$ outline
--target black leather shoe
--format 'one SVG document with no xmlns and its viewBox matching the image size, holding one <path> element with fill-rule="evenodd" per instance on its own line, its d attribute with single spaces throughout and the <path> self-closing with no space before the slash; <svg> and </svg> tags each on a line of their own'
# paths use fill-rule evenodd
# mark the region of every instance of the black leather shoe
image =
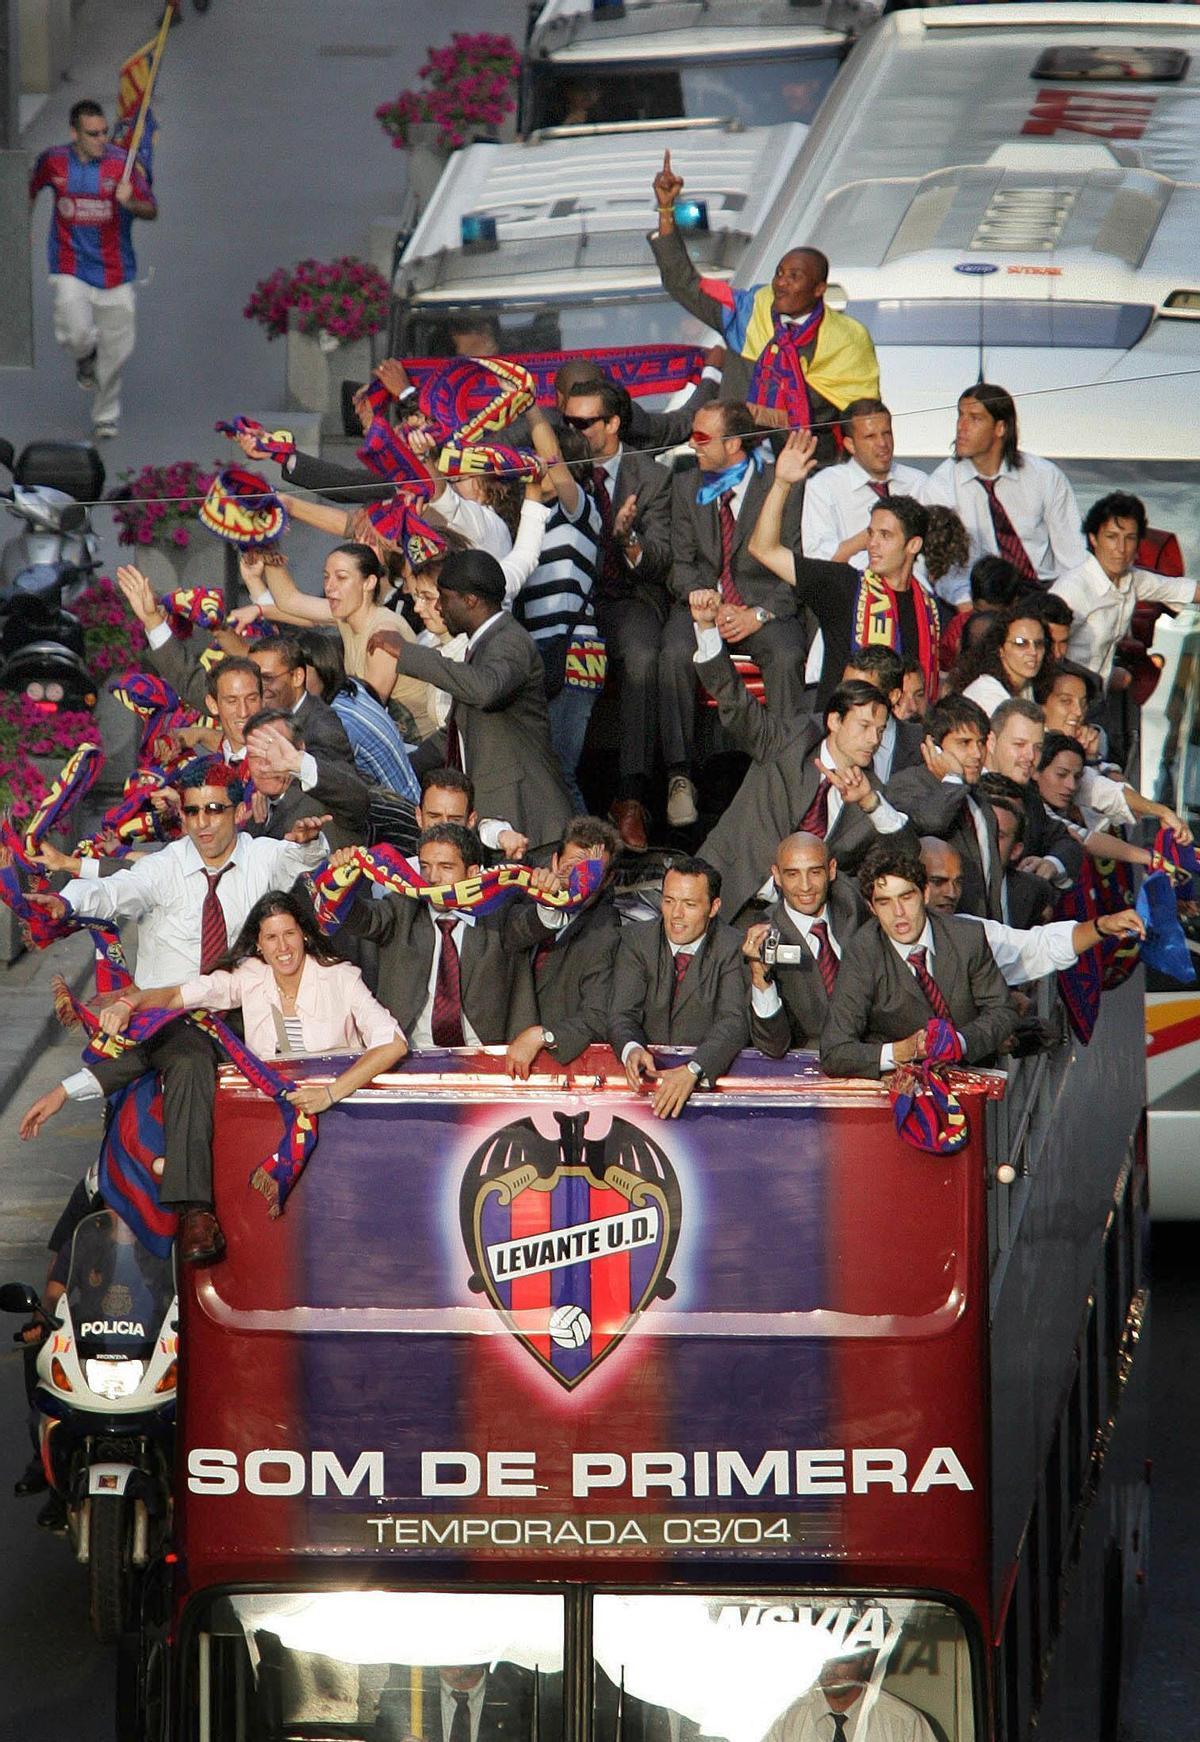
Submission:
<svg viewBox="0 0 1200 1742">
<path fill-rule="evenodd" d="M 192 1209 L 185 1212 L 181 1218 L 177 1241 L 178 1261 L 188 1264 L 210 1264 L 221 1258 L 225 1251 L 225 1239 L 215 1215 L 207 1209 Z"/>
<path fill-rule="evenodd" d="M 66 1502 L 59 1493 L 53 1491 L 38 1513 L 36 1521 L 39 1527 L 56 1534 L 65 1534 L 68 1527 L 68 1514 Z"/>
<path fill-rule="evenodd" d="M 34 1455 L 19 1479 L 14 1483 L 13 1492 L 15 1496 L 22 1497 L 47 1491 L 48 1484 L 40 1458 Z"/>
</svg>

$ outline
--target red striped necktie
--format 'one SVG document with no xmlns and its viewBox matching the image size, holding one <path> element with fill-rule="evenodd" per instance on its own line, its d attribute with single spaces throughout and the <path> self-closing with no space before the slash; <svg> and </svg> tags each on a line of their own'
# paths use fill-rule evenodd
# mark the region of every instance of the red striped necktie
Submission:
<svg viewBox="0 0 1200 1742">
<path fill-rule="evenodd" d="M 891 496 L 890 481 L 886 480 L 880 481 L 868 480 L 869 487 L 881 502 L 887 501 Z"/>
<path fill-rule="evenodd" d="M 952 1021 L 951 1012 L 943 994 L 926 966 L 927 951 L 923 946 L 909 952 L 906 958 L 920 987 L 936 1017 L 948 1021 Z"/>
<path fill-rule="evenodd" d="M 729 490 L 722 493 L 718 500 L 718 516 L 721 550 L 721 566 L 718 583 L 722 599 L 727 605 L 739 607 L 744 605 L 744 601 L 732 578 L 732 556 L 736 525 L 731 503 L 734 492 Z"/>
<path fill-rule="evenodd" d="M 671 1004 L 673 1008 L 678 995 L 680 987 L 692 960 L 692 956 L 681 949 L 675 953 L 673 960 L 673 981 L 671 991 Z"/>
<path fill-rule="evenodd" d="M 1036 585 L 1041 585 L 1039 578 L 1021 538 L 997 494 L 997 480 L 977 476 L 976 481 L 981 484 L 987 494 L 989 511 L 1000 555 L 1014 566 L 1024 579 Z"/>
<path fill-rule="evenodd" d="M 594 494 L 600 511 L 602 526 L 602 548 L 600 580 L 605 590 L 611 593 L 624 578 L 616 542 L 612 534 L 613 512 L 611 494 L 608 485 L 608 474 L 603 465 L 595 464 L 592 469 Z"/>
<path fill-rule="evenodd" d="M 809 934 L 817 943 L 816 964 L 828 998 L 833 998 L 837 980 L 839 964 L 831 944 L 827 922 L 817 920 L 809 927 Z"/>
<path fill-rule="evenodd" d="M 228 864 L 216 872 L 204 871 L 207 887 L 202 907 L 201 924 L 200 973 L 210 973 L 229 949 L 226 918 L 218 896 L 218 885 L 221 879 L 232 866 Z"/>
<path fill-rule="evenodd" d="M 829 799 L 831 784 L 826 774 L 821 771 L 815 797 L 797 826 L 798 832 L 809 833 L 821 839 L 826 838 L 829 827 Z"/>
<path fill-rule="evenodd" d="M 457 921 L 453 915 L 443 915 L 435 919 L 442 941 L 436 977 L 431 1025 L 432 1043 L 438 1047 L 460 1047 L 466 1045 L 462 1016 L 460 957 L 452 935 Z"/>
</svg>

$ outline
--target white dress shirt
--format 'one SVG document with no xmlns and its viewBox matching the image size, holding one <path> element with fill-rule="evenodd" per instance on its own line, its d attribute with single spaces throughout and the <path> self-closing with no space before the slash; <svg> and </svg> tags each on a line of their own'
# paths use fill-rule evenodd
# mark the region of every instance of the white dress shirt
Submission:
<svg viewBox="0 0 1200 1742">
<path fill-rule="evenodd" d="M 431 909 L 430 916 L 434 924 L 434 947 L 427 989 L 427 998 L 415 1022 L 411 1038 L 411 1046 L 417 1050 L 433 1050 L 436 1044 L 432 1036 L 432 1022 L 438 970 L 442 952 L 442 933 L 435 921 L 442 916 Z M 467 928 L 476 924 L 476 915 L 464 912 L 454 915 L 456 922 L 450 936 L 460 956 L 460 972 L 463 943 Z M 464 1004 L 461 1006 L 461 1021 L 465 1044 L 478 1046 L 482 1044 L 478 1035 L 469 1022 Z"/>
<path fill-rule="evenodd" d="M 897 741 L 897 724 L 895 716 L 889 711 L 880 745 L 873 759 L 873 770 L 881 785 L 885 785 L 891 776 Z"/>
<path fill-rule="evenodd" d="M 1071 920 L 1055 921 L 1044 925 L 1023 929 L 972 914 L 961 914 L 984 927 L 989 946 L 1007 984 L 1014 986 L 1039 979 L 1052 972 L 1060 972 L 1073 966 L 1078 957 L 1071 938 L 1077 922 Z"/>
<path fill-rule="evenodd" d="M 1081 529 L 1081 517 L 1073 489 L 1060 468 L 1039 456 L 1024 453 L 1018 469 L 1003 465 L 996 477 L 996 495 L 1017 532 L 1039 577 L 1047 581 L 1082 564 L 1087 552 Z M 962 520 L 970 538 L 970 562 L 985 554 L 999 554 L 987 492 L 978 481 L 982 475 L 971 460 L 944 460 L 928 480 L 925 502 L 954 508 Z"/>
<path fill-rule="evenodd" d="M 845 1713 L 844 1742 L 934 1742 L 934 1733 L 927 1719 L 918 1708 L 882 1689 L 867 1689 Z M 819 1688 L 814 1688 L 788 1708 L 768 1729 L 762 1742 L 832 1742 L 838 1732 L 826 1697 Z"/>
<path fill-rule="evenodd" d="M 1136 819 L 1126 800 L 1124 783 L 1104 775 L 1091 766 L 1085 766 L 1075 800 L 1087 818 L 1090 812 L 1101 822 L 1110 823 L 1119 827 L 1134 826 Z"/>
<path fill-rule="evenodd" d="M 799 933 L 816 962 L 819 954 L 819 941 L 812 936 L 812 927 L 819 923 L 826 925 L 829 945 L 836 959 L 840 962 L 843 950 L 834 935 L 827 902 L 817 914 L 810 916 L 799 912 L 784 901 L 783 906 L 787 918 Z M 751 991 L 752 1007 L 758 1016 L 765 1018 L 775 1015 L 782 1007 L 782 1001 L 777 984 L 773 982 L 764 989 L 752 984 Z"/>
<path fill-rule="evenodd" d="M 842 542 L 866 531 L 872 510 L 882 501 L 871 487 L 872 482 L 887 483 L 891 494 L 909 496 L 923 503 L 929 476 L 922 471 L 905 465 L 894 465 L 885 480 L 874 480 L 855 459 L 818 470 L 805 484 L 801 522 L 801 547 L 806 558 L 831 561 Z M 847 559 L 857 569 L 867 567 L 868 556 L 864 550 Z"/>
<path fill-rule="evenodd" d="M 1068 646 L 1069 659 L 1107 679 L 1111 673 L 1116 647 L 1128 631 L 1137 602 L 1144 600 L 1180 606 L 1195 602 L 1196 582 L 1185 577 L 1172 578 L 1135 568 L 1113 583 L 1093 554 L 1087 554 L 1079 565 L 1060 575 L 1051 589 L 1069 605 L 1074 615 Z"/>
<path fill-rule="evenodd" d="M 467 1691 L 467 1707 L 470 1724 L 470 1742 L 477 1742 L 483 1707 L 485 1702 L 487 1677 L 486 1671 L 473 1688 Z M 454 1690 L 439 1676 L 441 1720 L 443 1742 L 449 1742 L 457 1704 Z"/>
</svg>

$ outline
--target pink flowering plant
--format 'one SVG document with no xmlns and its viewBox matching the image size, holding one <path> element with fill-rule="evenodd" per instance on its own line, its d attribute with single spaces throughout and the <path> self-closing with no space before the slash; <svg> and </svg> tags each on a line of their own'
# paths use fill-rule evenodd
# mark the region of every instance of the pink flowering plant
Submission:
<svg viewBox="0 0 1200 1742">
<path fill-rule="evenodd" d="M 475 131 L 495 131 L 515 108 L 515 95 L 520 73 L 520 53 L 510 37 L 488 33 L 471 34 L 455 32 L 447 46 L 429 49 L 427 62 L 418 70 L 425 88 L 405 90 L 377 108 L 374 113 L 398 150 L 409 146 L 411 126 L 430 122 L 436 126 L 438 145 L 450 150 L 460 148 Z"/>
<path fill-rule="evenodd" d="M 72 609 L 84 628 L 85 660 L 98 686 L 102 685 L 114 675 L 139 665 L 146 646 L 146 638 L 140 624 L 131 617 L 122 597 L 108 577 L 98 577 L 73 604 Z M 71 719 L 77 716 L 58 716 Z"/>
<path fill-rule="evenodd" d="M 270 339 L 286 334 L 291 316 L 298 331 L 311 335 L 325 334 L 343 344 L 371 336 L 386 325 L 390 292 L 386 279 L 370 264 L 350 255 L 325 263 L 310 258 L 291 268 L 280 268 L 257 283 L 243 314 L 265 326 Z"/>
<path fill-rule="evenodd" d="M 121 474 L 125 499 L 117 501 L 114 511 L 120 543 L 128 545 L 157 545 L 186 549 L 197 526 L 200 503 L 211 485 L 217 466 L 207 472 L 194 462 L 180 461 L 167 466 L 148 466 Z"/>
<path fill-rule="evenodd" d="M 34 758 L 51 759 L 50 779 L 83 741 L 97 741 L 98 733 L 92 714 L 82 711 L 44 712 L 24 695 L 0 694 L 0 810 L 7 810 L 17 826 L 29 820 L 48 790 L 48 775 Z"/>
</svg>

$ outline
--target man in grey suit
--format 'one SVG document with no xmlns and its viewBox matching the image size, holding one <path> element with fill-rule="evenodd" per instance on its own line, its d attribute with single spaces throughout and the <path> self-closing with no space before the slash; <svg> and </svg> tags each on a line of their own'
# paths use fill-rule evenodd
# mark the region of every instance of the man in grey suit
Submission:
<svg viewBox="0 0 1200 1742">
<path fill-rule="evenodd" d="M 987 716 L 977 704 L 962 695 L 944 696 L 930 711 L 925 721 L 920 762 L 895 772 L 885 788 L 891 802 L 906 813 L 920 836 L 937 836 L 952 845 L 962 860 L 964 886 L 960 905 L 963 913 L 1000 920 L 1005 865 L 1001 855 L 994 810 L 979 789 L 988 725 Z"/>
<path fill-rule="evenodd" d="M 719 922 L 721 875 L 701 859 L 678 859 L 664 875 L 661 922 L 634 924 L 623 928 L 614 969 L 609 1039 L 633 1089 L 641 1089 L 648 1078 L 656 1084 L 651 1107 L 658 1117 L 678 1117 L 693 1091 L 703 1082 L 709 1086 L 726 1071 L 747 1041 L 746 969 L 738 936 Z M 694 1055 L 684 1065 L 660 1073 L 649 1049 L 650 1045 L 694 1047 Z"/>
<path fill-rule="evenodd" d="M 868 855 L 859 873 L 860 887 L 872 914 L 844 951 L 820 1046 L 821 1068 L 830 1076 L 878 1078 L 900 1065 L 925 1058 L 927 1024 L 936 1017 L 951 1022 L 959 1034 L 966 1064 L 990 1061 L 1014 1029 L 1005 982 L 990 948 L 984 928 L 971 920 L 930 914 L 925 904 L 926 870 L 917 853 L 882 843 Z"/>
<path fill-rule="evenodd" d="M 721 597 L 716 626 L 726 645 L 755 662 L 763 676 L 768 707 L 780 718 L 789 719 L 803 709 L 806 637 L 796 610 L 794 592 L 749 555 L 748 544 L 769 485 L 770 469 L 748 405 L 723 399 L 694 412 L 690 441 L 700 469 L 676 474 L 672 490 L 672 566 L 669 583 L 673 604 L 664 630 L 660 657 L 661 739 L 668 776 L 667 818 L 673 827 L 690 827 L 698 818 L 693 772 L 697 694 L 694 635 L 688 597 L 697 589 L 717 590 Z M 793 534 L 798 536 L 799 504 L 788 498 Z"/>
<path fill-rule="evenodd" d="M 799 832 L 781 842 L 771 872 L 779 899 L 764 912 L 763 921 L 748 928 L 742 949 L 751 966 L 750 1042 L 768 1057 L 782 1057 L 791 1047 L 814 1047 L 820 1039 L 844 951 L 867 915 L 857 887 L 849 878 L 837 876 L 837 863 L 822 838 Z M 774 931 L 782 945 L 800 948 L 800 961 L 769 966 L 763 960 L 764 940 Z"/>
<path fill-rule="evenodd" d="M 750 697 L 714 627 L 720 595 L 699 591 L 691 597 L 697 632 L 696 670 L 701 681 L 718 702 L 722 723 L 735 743 L 754 759 L 735 797 L 700 851 L 725 879 L 727 907 L 737 924 L 748 902 L 774 899 L 769 873 L 779 841 L 800 829 L 826 840 L 844 872 L 854 869 L 877 837 L 907 830 L 907 842 L 915 848 L 917 838 L 905 816 L 883 797 L 871 766 L 888 714 L 887 703 L 874 685 L 859 682 L 840 686 L 829 699 L 822 722 L 811 716 L 779 721 Z"/>
<path fill-rule="evenodd" d="M 567 399 L 562 418 L 585 436 L 593 461 L 593 483 L 603 522 L 599 577 L 595 593 L 597 621 L 621 695 L 622 716 L 617 797 L 611 813 L 627 846 L 635 852 L 647 849 L 647 804 L 658 735 L 658 659 L 662 629 L 668 610 L 666 579 L 671 565 L 670 473 L 647 454 L 636 452 L 625 444 L 623 422 L 627 400 L 611 382 L 577 384 Z"/>
<path fill-rule="evenodd" d="M 353 765 L 353 749 L 341 720 L 331 707 L 307 688 L 307 664 L 301 644 L 293 637 L 281 634 L 251 647 L 248 654 L 262 676 L 264 702 L 268 708 L 283 710 L 294 719 L 308 749 L 313 755 Z"/>
<path fill-rule="evenodd" d="M 439 651 L 404 641 L 395 631 L 381 631 L 372 636 L 368 651 L 382 648 L 397 659 L 399 671 L 445 690 L 454 700 L 446 729 L 425 741 L 412 760 L 416 772 L 445 764 L 463 768 L 471 775 L 480 814 L 504 819 L 535 845 L 557 839 L 571 814 L 571 804 L 551 739 L 542 659 L 532 638 L 504 609 L 505 575 L 495 558 L 478 549 L 452 552 L 443 562 L 438 580 L 440 612 L 452 636 L 463 632 L 469 637 L 464 662 L 445 659 Z"/>
<path fill-rule="evenodd" d="M 352 906 L 342 931 L 379 946 L 377 997 L 393 1014 L 414 1049 L 506 1044 L 537 1020 L 529 958 L 505 945 L 501 915 L 478 917 L 468 911 L 436 912 L 423 900 L 393 892 L 381 900 L 360 899 Z M 430 885 L 458 883 L 479 873 L 483 848 L 474 832 L 455 824 L 438 824 L 422 833 L 418 846 L 419 870 Z M 333 866 L 349 863 L 350 848 L 330 856 Z"/>
<path fill-rule="evenodd" d="M 924 733 L 921 720 L 900 716 L 898 710 L 906 705 L 904 686 L 904 662 L 899 654 L 882 644 L 854 650 L 842 673 L 841 683 L 858 680 L 873 683 L 888 700 L 889 712 L 880 746 L 873 760 L 874 771 L 883 787 L 903 768 L 920 764 L 922 760 L 921 749 Z"/>
</svg>

